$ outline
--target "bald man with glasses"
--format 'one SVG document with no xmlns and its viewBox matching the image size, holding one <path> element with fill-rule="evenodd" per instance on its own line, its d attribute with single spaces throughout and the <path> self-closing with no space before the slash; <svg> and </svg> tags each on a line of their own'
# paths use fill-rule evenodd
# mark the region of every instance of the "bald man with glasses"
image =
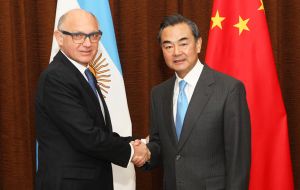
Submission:
<svg viewBox="0 0 300 190">
<path fill-rule="evenodd" d="M 36 101 L 36 128 L 37 140 L 39 144 L 38 170 L 36 176 L 36 189 L 39 190 L 87 190 L 102 189 L 109 190 L 113 190 L 113 181 L 111 163 L 124 167 L 127 167 L 132 158 L 141 159 L 145 161 L 147 158 L 147 149 L 145 143 L 135 147 L 129 143 L 133 140 L 131 137 L 121 137 L 116 133 L 112 132 L 112 129 L 109 112 L 102 94 L 99 88 L 96 84 L 95 78 L 89 70 L 89 64 L 94 58 L 98 50 L 98 43 L 102 35 L 96 17 L 90 13 L 80 9 L 75 9 L 68 12 L 61 17 L 58 24 L 58 28 L 54 34 L 60 49 L 48 67 L 41 75 L 38 86 Z"/>
</svg>

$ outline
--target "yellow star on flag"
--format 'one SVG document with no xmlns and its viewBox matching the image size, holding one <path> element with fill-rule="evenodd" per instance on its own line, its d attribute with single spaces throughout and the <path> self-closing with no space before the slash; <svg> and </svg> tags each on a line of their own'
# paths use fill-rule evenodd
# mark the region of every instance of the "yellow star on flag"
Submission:
<svg viewBox="0 0 300 190">
<path fill-rule="evenodd" d="M 217 26 L 221 29 L 222 29 L 222 25 L 221 22 L 226 18 L 224 17 L 220 17 L 218 10 L 217 9 L 216 15 L 213 17 L 211 19 L 213 23 L 211 29 L 212 29 L 216 26 Z"/>
<path fill-rule="evenodd" d="M 261 4 L 259 8 L 257 9 L 260 10 L 264 11 L 265 10 L 264 7 L 263 2 L 264 1 L 260 0 Z"/>
<path fill-rule="evenodd" d="M 250 30 L 247 25 L 247 24 L 250 19 L 249 18 L 245 20 L 243 20 L 239 15 L 239 22 L 233 26 L 239 29 L 239 35 L 245 30 L 250 31 Z"/>
</svg>

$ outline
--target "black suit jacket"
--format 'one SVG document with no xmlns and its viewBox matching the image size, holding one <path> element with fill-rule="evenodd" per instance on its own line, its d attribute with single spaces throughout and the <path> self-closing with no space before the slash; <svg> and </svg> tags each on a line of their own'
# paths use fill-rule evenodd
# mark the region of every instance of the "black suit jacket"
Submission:
<svg viewBox="0 0 300 190">
<path fill-rule="evenodd" d="M 164 189 L 169 190 L 218 190 L 222 189 L 231 190 L 244 190 L 248 189 L 249 180 L 251 152 L 250 147 L 250 121 L 244 86 L 241 82 L 211 69 L 205 65 L 192 95 L 184 121 L 183 127 L 179 141 L 177 140 L 173 115 L 173 94 L 176 77 L 175 76 L 159 85 L 153 88 L 151 99 L 151 120 L 150 143 L 147 145 L 151 152 L 151 159 L 146 168 L 150 169 L 158 164 L 161 158 L 164 171 Z"/>
<path fill-rule="evenodd" d="M 38 86 L 36 101 L 36 128 L 37 140 L 39 144 L 39 157 L 38 170 L 36 176 L 36 190 L 87 190 L 100 189 L 113 190 L 112 172 L 111 163 L 121 166 L 126 167 L 130 157 L 131 151 L 129 141 L 132 139 L 128 137 L 121 137 L 117 134 L 112 132 L 112 128 L 109 113 L 101 92 L 98 87 L 98 92 L 103 102 L 105 113 L 105 122 L 103 117 L 98 99 L 86 80 L 75 66 L 59 51 L 53 61 L 41 75 Z"/>
</svg>

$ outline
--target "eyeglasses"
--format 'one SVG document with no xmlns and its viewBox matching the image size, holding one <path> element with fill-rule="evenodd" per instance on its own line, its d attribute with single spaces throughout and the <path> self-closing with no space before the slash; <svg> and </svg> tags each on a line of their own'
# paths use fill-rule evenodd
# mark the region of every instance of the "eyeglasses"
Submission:
<svg viewBox="0 0 300 190">
<path fill-rule="evenodd" d="M 99 41 L 102 36 L 102 31 L 100 30 L 96 32 L 94 32 L 87 34 L 81 32 L 77 32 L 73 33 L 66 31 L 62 30 L 58 30 L 63 34 L 66 35 L 70 35 L 72 38 L 73 42 L 77 44 L 83 44 L 87 37 L 90 39 L 90 42 L 95 43 Z"/>
</svg>

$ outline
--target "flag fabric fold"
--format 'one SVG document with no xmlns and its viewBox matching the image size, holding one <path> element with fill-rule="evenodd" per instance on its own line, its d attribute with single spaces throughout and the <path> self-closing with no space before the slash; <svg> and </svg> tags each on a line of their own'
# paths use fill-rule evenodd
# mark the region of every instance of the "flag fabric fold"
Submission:
<svg viewBox="0 0 300 190">
<path fill-rule="evenodd" d="M 206 57 L 206 61 L 208 65 L 217 70 L 232 76 L 240 80 L 245 84 L 251 119 L 251 133 L 252 149 L 250 181 L 250 190 L 290 190 L 294 189 L 293 182 L 293 178 L 290 154 L 286 113 L 277 76 L 267 24 L 262 0 L 214 0 Z"/>
<path fill-rule="evenodd" d="M 97 18 L 100 24 L 100 28 L 103 33 L 101 40 L 99 43 L 99 51 L 94 60 L 90 65 L 91 70 L 95 76 L 98 84 L 105 98 L 106 103 L 110 113 L 114 133 L 115 132 L 122 136 L 132 136 L 132 127 L 127 102 L 126 94 L 118 52 L 110 8 L 109 1 L 107 0 L 63 0 L 58 0 L 57 3 L 55 26 L 56 28 L 59 19 L 63 14 L 72 9 L 78 8 L 83 9 L 94 14 Z M 126 169 L 112 164 L 113 171 L 114 189 L 117 190 L 135 190 L 136 186 L 136 179 L 134 167 L 131 162 Z M 53 38 L 52 50 L 50 60 L 51 61 L 59 49 L 55 39 Z"/>
</svg>

